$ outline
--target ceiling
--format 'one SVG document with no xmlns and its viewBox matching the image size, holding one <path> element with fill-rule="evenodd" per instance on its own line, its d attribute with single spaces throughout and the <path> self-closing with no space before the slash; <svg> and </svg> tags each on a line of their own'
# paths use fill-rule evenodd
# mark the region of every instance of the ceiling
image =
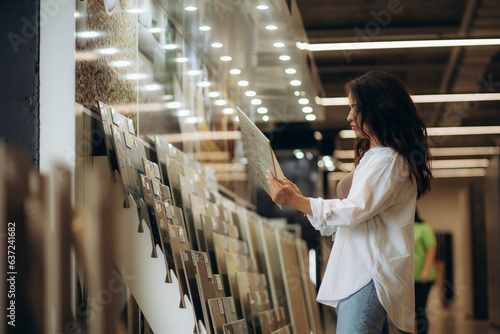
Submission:
<svg viewBox="0 0 500 334">
<path fill-rule="evenodd" d="M 372 41 L 426 40 L 473 38 L 500 38 L 500 7 L 497 0 L 438 0 L 432 1 L 410 0 L 344 0 L 332 1 L 310 0 L 296 0 L 302 21 L 310 44 L 323 43 Z M 377 50 L 327 51 L 312 52 L 313 60 L 317 68 L 321 84 L 317 90 L 327 97 L 341 97 L 345 95 L 343 87 L 346 82 L 370 70 L 386 70 L 396 75 L 406 83 L 412 94 L 447 94 L 451 93 L 500 92 L 500 46 L 414 48 Z M 423 103 L 417 105 L 428 127 L 447 126 L 473 126 L 500 125 L 500 101 L 489 102 L 449 103 Z M 324 143 L 319 147 L 322 154 L 327 154 L 332 149 L 352 149 L 352 139 L 340 139 L 337 131 L 349 128 L 346 119 L 348 111 L 348 106 L 326 106 L 324 120 L 304 124 L 290 124 L 281 134 L 280 141 L 272 144 L 278 148 L 304 147 L 313 141 L 303 139 L 308 138 L 317 130 L 323 133 L 323 139 L 334 143 Z M 499 145 L 499 135 L 483 135 L 479 136 L 461 136 L 431 137 L 431 146 L 436 147 L 486 146 Z"/>
</svg>

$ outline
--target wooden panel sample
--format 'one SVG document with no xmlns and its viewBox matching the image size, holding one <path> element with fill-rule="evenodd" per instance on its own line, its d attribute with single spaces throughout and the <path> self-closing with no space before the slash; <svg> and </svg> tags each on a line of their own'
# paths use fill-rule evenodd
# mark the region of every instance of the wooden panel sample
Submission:
<svg viewBox="0 0 500 334">
<path fill-rule="evenodd" d="M 206 215 L 201 215 L 203 238 L 207 253 L 208 252 L 212 266 L 212 270 L 217 273 L 219 272 L 217 265 L 217 261 L 215 253 L 215 249 L 213 237 L 213 233 L 221 234 L 223 224 L 226 225 L 226 223 L 222 221 L 217 218 L 210 217 Z"/>
<path fill-rule="evenodd" d="M 256 322 L 254 323 L 254 327 L 255 333 L 260 334 L 270 334 L 276 327 L 276 320 L 274 319 L 274 315 L 272 311 L 270 310 L 266 310 L 268 311 L 262 311 L 258 313 Z"/>
<path fill-rule="evenodd" d="M 178 149 L 173 146 L 173 144 L 169 143 L 163 139 L 156 135 L 155 136 L 155 147 L 163 183 L 171 186 L 171 182 L 169 179 L 169 175 L 167 171 L 167 157 L 174 159 L 180 162 L 180 154 L 178 158 L 176 154 Z"/>
<path fill-rule="evenodd" d="M 180 299 L 180 307 L 185 308 L 184 295 L 188 295 L 187 282 L 185 278 L 183 266 L 183 261 L 181 255 L 181 250 L 187 250 L 191 249 L 189 242 L 187 239 L 185 231 L 182 227 L 174 225 L 169 225 L 167 226 L 169 233 L 169 241 L 168 245 L 171 248 L 167 250 L 172 254 L 176 275 L 179 283 Z"/>
<path fill-rule="evenodd" d="M 235 302 L 233 297 L 223 297 L 222 300 L 224 307 L 226 317 L 226 321 L 227 323 L 234 322 L 238 320 L 238 316 L 236 307 Z"/>
<path fill-rule="evenodd" d="M 198 261 L 196 264 L 196 280 L 200 299 L 200 303 L 202 308 L 204 323 L 207 328 L 207 333 L 211 333 L 210 324 L 210 320 L 208 306 L 207 301 L 210 299 L 216 298 L 217 296 L 213 282 L 213 276 L 211 272 L 210 265 L 207 257 L 205 261 Z M 203 256 L 206 257 L 206 252 Z M 223 310 L 223 307 L 220 308 Z M 222 300 L 221 305 L 222 307 Z"/>
<path fill-rule="evenodd" d="M 277 328 L 279 328 L 284 327 L 287 323 L 286 315 L 284 307 L 279 307 L 271 311 L 274 313 L 274 317 L 276 321 Z"/>
<path fill-rule="evenodd" d="M 183 211 L 186 225 L 190 241 L 191 241 L 194 250 L 199 250 L 197 234 L 195 225 L 193 219 L 192 207 L 191 200 L 191 194 L 194 192 L 193 188 L 194 182 L 183 175 L 178 175 L 180 194 Z"/>
<path fill-rule="evenodd" d="M 195 195 L 191 193 L 189 198 L 191 205 L 192 219 L 192 223 L 194 227 L 196 238 L 197 240 L 198 250 L 206 252 L 207 250 L 203 234 L 202 216 L 207 214 L 207 203 L 205 199 Z"/>
<path fill-rule="evenodd" d="M 135 135 L 135 132 L 131 119 L 128 118 L 120 114 L 113 108 L 107 105 L 100 101 L 98 101 L 98 107 L 99 113 L 101 117 L 101 123 L 103 128 L 103 132 L 106 150 L 111 170 L 111 174 L 114 175 L 114 170 L 119 170 L 113 138 L 111 124 L 115 124 L 117 126 L 123 131 L 128 131 L 130 134 Z"/>
<path fill-rule="evenodd" d="M 291 334 L 295 333 L 291 324 L 290 324 L 272 332 L 271 334 Z"/>
<path fill-rule="evenodd" d="M 236 272 L 235 276 L 235 280 L 236 284 L 233 288 L 232 292 L 235 299 L 236 303 L 239 303 L 241 309 L 241 313 L 244 319 L 246 319 L 251 324 L 250 305 L 248 297 L 248 293 L 251 292 L 249 279 L 247 272 Z"/>
<path fill-rule="evenodd" d="M 309 255 L 307 245 L 305 240 L 301 239 L 296 239 L 296 245 L 302 280 L 308 314 L 312 331 L 312 333 L 317 334 L 323 334 L 323 328 L 320 314 L 319 305 L 316 300 L 317 295 L 315 286 L 311 281 L 309 275 Z"/>
<path fill-rule="evenodd" d="M 268 275 L 268 279 L 273 307 L 276 308 L 280 306 L 284 307 L 288 320 L 288 313 L 287 296 L 285 292 L 284 279 L 285 272 L 282 271 L 281 266 L 281 258 L 278 251 L 278 245 L 273 230 L 261 225 L 261 234 L 264 234 L 265 245 L 263 249 L 262 257 L 266 262 L 266 274 Z"/>
<path fill-rule="evenodd" d="M 168 181 L 169 181 L 168 185 L 172 193 L 173 201 L 175 206 L 182 207 L 182 201 L 181 188 L 180 184 L 179 175 L 182 175 L 183 171 L 182 164 L 174 159 L 166 155 L 165 160 L 166 171 L 168 175 Z"/>
<path fill-rule="evenodd" d="M 221 297 L 225 297 L 224 287 L 222 279 L 220 275 L 218 274 L 213 274 L 213 282 L 214 290 L 216 294 L 216 297 L 223 298 Z"/>
<path fill-rule="evenodd" d="M 223 325 L 223 333 L 226 334 L 248 334 L 248 330 L 246 322 L 244 319 L 240 320 Z"/>
<path fill-rule="evenodd" d="M 261 331 L 260 327 L 259 313 L 265 311 L 270 311 L 270 302 L 269 297 L 267 291 L 253 291 L 248 293 L 249 308 L 250 310 L 249 319 L 247 317 L 247 321 L 251 320 L 254 330 L 254 332 L 258 333 Z"/>
<path fill-rule="evenodd" d="M 275 230 L 275 241 L 278 246 L 278 248 L 280 259 L 280 267 L 284 275 L 283 280 L 287 301 L 290 319 L 290 323 L 297 333 L 309 333 L 311 331 L 305 297 L 304 289 L 302 284 L 296 284 L 301 281 L 300 267 L 294 238 L 290 233 L 282 231 Z"/>
<path fill-rule="evenodd" d="M 153 189 L 149 178 L 144 175 L 140 175 L 142 192 L 144 201 L 148 210 L 153 205 L 154 207 Z M 156 249 L 156 245 L 159 245 L 161 249 L 161 244 L 157 226 L 156 225 L 156 220 L 154 223 L 154 228 L 153 228 L 150 215 L 148 215 L 145 220 L 149 230 L 152 244 L 152 250 L 151 257 L 156 258 L 157 256 Z"/>
<path fill-rule="evenodd" d="M 226 295 L 231 295 L 227 273 L 227 268 L 225 254 L 228 250 L 228 245 L 225 238 L 223 236 L 213 232 L 213 238 L 215 254 L 216 261 L 217 271 L 221 276 L 223 282 L 224 288 Z"/>
<path fill-rule="evenodd" d="M 181 250 L 181 256 L 183 264 L 184 274 L 187 284 L 190 299 L 195 311 L 196 317 L 199 320 L 203 322 L 208 333 L 210 334 L 210 324 L 206 322 L 204 314 L 204 309 L 202 306 L 202 302 L 198 287 L 197 278 L 197 266 L 201 261 L 206 266 L 210 266 L 207 253 L 190 250 Z M 196 327 L 197 333 L 202 333 L 197 322 Z M 209 285 L 204 283 L 203 285 L 205 286 Z"/>
<path fill-rule="evenodd" d="M 223 334 L 223 326 L 226 322 L 225 310 L 223 305 L 222 298 L 215 298 L 213 299 L 209 299 L 207 302 L 208 307 L 211 320 L 212 327 L 215 334 Z"/>
<path fill-rule="evenodd" d="M 160 171 L 158 164 L 155 163 L 147 159 L 144 158 L 142 159 L 144 170 L 145 175 L 160 182 L 162 182 Z"/>
</svg>

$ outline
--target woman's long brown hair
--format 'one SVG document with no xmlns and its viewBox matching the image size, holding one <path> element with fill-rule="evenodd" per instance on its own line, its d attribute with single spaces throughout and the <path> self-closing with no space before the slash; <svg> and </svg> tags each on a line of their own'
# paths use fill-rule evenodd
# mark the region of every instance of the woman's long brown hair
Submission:
<svg viewBox="0 0 500 334">
<path fill-rule="evenodd" d="M 397 151 L 404 159 L 409 169 L 409 177 L 417 186 L 418 198 L 429 190 L 432 174 L 429 167 L 431 156 L 427 139 L 427 131 L 425 125 L 420 117 L 407 89 L 400 79 L 384 71 L 371 71 L 347 83 L 345 87 L 347 93 L 355 103 L 355 113 L 359 121 L 358 127 L 365 134 L 363 125 L 366 124 L 371 129 L 371 133 L 376 136 L 382 146 L 390 147 Z M 370 147 L 369 139 L 357 138 L 355 144 L 355 167 Z"/>
</svg>

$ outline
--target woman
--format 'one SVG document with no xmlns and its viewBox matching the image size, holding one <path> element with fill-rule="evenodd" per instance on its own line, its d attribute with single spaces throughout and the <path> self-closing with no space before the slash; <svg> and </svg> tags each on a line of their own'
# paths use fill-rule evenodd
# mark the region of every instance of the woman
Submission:
<svg viewBox="0 0 500 334">
<path fill-rule="evenodd" d="M 276 203 L 293 207 L 307 214 L 310 223 L 324 235 L 336 234 L 335 241 L 317 298 L 318 302 L 338 308 L 337 334 L 376 333 L 388 333 L 388 322 L 403 331 L 412 332 L 414 327 L 414 255 L 413 222 L 416 200 L 430 189 L 431 173 L 428 165 L 430 157 L 425 126 L 420 118 L 405 86 L 398 78 L 386 72 L 372 71 L 346 84 L 346 89 L 351 109 L 347 118 L 357 137 L 355 147 L 355 168 L 348 198 L 328 200 L 304 197 L 293 183 L 286 179 L 276 179 L 269 171 L 267 175 L 272 198 Z"/>
</svg>

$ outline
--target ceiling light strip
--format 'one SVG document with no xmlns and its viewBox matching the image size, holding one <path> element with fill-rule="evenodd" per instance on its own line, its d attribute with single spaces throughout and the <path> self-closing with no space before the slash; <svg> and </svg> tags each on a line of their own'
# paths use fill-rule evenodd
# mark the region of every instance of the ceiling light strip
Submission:
<svg viewBox="0 0 500 334">
<path fill-rule="evenodd" d="M 444 136 L 467 135 L 481 135 L 496 134 L 500 134 L 500 126 L 478 126 L 476 127 L 431 127 L 427 128 L 428 134 L 430 136 Z M 341 130 L 338 135 L 342 138 L 355 138 L 354 130 Z"/>
<path fill-rule="evenodd" d="M 317 51 L 340 51 L 359 50 L 390 49 L 421 48 L 444 47 L 477 46 L 481 46 L 500 45 L 500 39 L 496 38 L 489 39 L 460 39 L 438 40 L 420 40 L 398 41 L 380 41 L 364 42 L 342 43 L 325 43 L 311 44 L 298 42 L 297 47 L 302 50 Z"/>
<path fill-rule="evenodd" d="M 474 147 L 449 147 L 431 148 L 430 150 L 433 157 L 444 156 L 474 156 L 491 155 L 500 154 L 500 147 L 490 146 L 492 147 Z M 334 150 L 334 157 L 338 159 L 354 159 L 354 150 Z"/>
<path fill-rule="evenodd" d="M 467 94 L 441 94 L 419 95 L 413 95 L 411 96 L 415 104 L 416 103 L 435 103 L 458 102 L 490 101 L 500 100 L 500 93 L 471 93 Z M 348 97 L 330 97 L 324 98 L 316 97 L 316 103 L 323 106 L 345 106 L 349 105 Z"/>
<path fill-rule="evenodd" d="M 446 178 L 467 177 L 481 177 L 485 176 L 486 172 L 484 168 L 461 168 L 463 169 L 457 168 L 459 169 L 436 169 L 432 171 L 433 177 L 436 178 Z M 328 174 L 328 181 L 337 181 L 341 179 L 349 173 L 346 172 L 336 172 Z"/>
</svg>

